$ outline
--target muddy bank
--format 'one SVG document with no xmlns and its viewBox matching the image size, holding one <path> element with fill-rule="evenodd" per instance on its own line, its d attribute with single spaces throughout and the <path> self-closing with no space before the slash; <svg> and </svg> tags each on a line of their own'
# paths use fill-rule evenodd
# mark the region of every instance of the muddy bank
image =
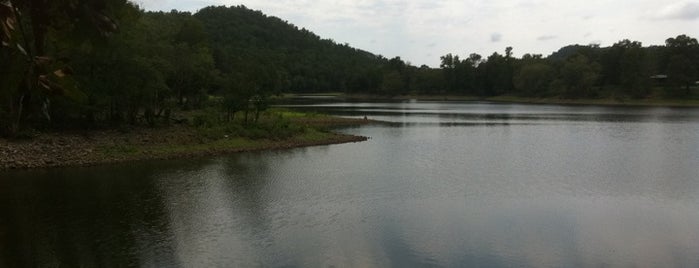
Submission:
<svg viewBox="0 0 699 268">
<path fill-rule="evenodd" d="M 73 166 L 84 166 L 150 159 L 169 159 L 250 151 L 269 150 L 364 141 L 366 137 L 348 135 L 330 132 L 323 132 L 315 131 L 281 140 L 257 140 L 235 137 L 222 137 L 216 140 L 204 138 L 197 134 L 196 130 L 185 126 L 175 126 L 161 129 L 133 129 L 125 133 L 114 130 L 104 131 L 93 131 L 82 133 L 45 133 L 28 140 L 10 140 L 0 137 L 0 170 L 41 168 Z"/>
</svg>

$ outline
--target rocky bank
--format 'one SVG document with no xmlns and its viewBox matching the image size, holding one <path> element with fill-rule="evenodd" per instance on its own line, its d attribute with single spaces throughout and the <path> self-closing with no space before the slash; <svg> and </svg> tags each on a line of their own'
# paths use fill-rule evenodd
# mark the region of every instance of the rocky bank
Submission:
<svg viewBox="0 0 699 268">
<path fill-rule="evenodd" d="M 202 138 L 194 129 L 184 126 L 173 126 L 168 128 L 156 129 L 131 129 L 126 132 L 114 130 L 98 131 L 92 131 L 81 133 L 44 133 L 29 139 L 15 140 L 0 138 L 0 170 L 39 168 L 71 166 L 83 166 L 150 159 L 168 159 L 195 156 L 200 156 L 248 151 L 279 149 L 299 147 L 365 141 L 366 137 L 357 136 L 334 133 L 327 133 L 327 137 L 317 140 L 308 140 L 292 138 L 284 140 L 255 140 L 251 146 L 234 147 L 218 146 L 207 146 L 207 143 L 217 142 Z M 165 148 L 169 146 L 183 146 L 191 149 L 181 150 L 150 150 L 150 148 Z"/>
</svg>

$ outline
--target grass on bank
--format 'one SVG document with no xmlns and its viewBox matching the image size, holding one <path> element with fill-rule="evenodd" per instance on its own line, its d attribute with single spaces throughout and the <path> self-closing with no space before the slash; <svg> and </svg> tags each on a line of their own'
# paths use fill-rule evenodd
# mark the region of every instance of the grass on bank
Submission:
<svg viewBox="0 0 699 268">
<path fill-rule="evenodd" d="M 256 122 L 249 117 L 247 123 L 241 115 L 231 121 L 224 120 L 215 112 L 204 110 L 183 115 L 186 119 L 186 126 L 180 127 L 170 127 L 165 130 L 175 131 L 175 137 L 168 140 L 157 142 L 126 142 L 98 147 L 97 151 L 104 159 L 129 159 L 140 158 L 144 156 L 161 157 L 201 153 L 229 152 L 279 148 L 295 147 L 300 145 L 322 143 L 338 140 L 343 135 L 331 132 L 330 127 L 337 125 L 357 124 L 362 122 L 358 120 L 334 117 L 323 114 L 301 112 L 277 108 L 273 108 L 263 113 Z"/>
</svg>

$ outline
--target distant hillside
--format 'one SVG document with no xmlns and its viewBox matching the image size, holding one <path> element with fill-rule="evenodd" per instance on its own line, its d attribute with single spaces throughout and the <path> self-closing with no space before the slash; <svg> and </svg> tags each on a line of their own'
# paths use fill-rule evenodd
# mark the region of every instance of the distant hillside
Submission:
<svg viewBox="0 0 699 268">
<path fill-rule="evenodd" d="M 235 76 L 251 76 L 262 75 L 279 83 L 275 87 L 282 91 L 298 92 L 349 91 L 366 91 L 379 86 L 381 76 L 380 65 L 387 60 L 371 53 L 344 45 L 338 44 L 331 40 L 321 38 L 306 29 L 301 29 L 276 17 L 268 16 L 259 11 L 250 10 L 244 6 L 222 7 L 207 7 L 194 14 L 194 17 L 201 21 L 208 35 L 217 69 L 224 73 L 231 73 Z M 252 75 L 248 72 L 259 72 Z"/>
<path fill-rule="evenodd" d="M 574 55 L 585 49 L 589 49 L 589 46 L 585 46 L 576 44 L 577 45 L 569 45 L 561 48 L 557 51 L 548 56 L 548 59 L 552 60 L 557 61 L 565 60 Z"/>
</svg>

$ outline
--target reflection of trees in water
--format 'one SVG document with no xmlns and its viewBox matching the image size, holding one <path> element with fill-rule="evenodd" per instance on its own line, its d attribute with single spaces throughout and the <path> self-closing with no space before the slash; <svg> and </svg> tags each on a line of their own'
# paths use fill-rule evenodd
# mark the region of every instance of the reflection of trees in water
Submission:
<svg viewBox="0 0 699 268">
<path fill-rule="evenodd" d="M 223 165 L 223 172 L 225 175 L 225 185 L 230 195 L 236 197 L 236 201 L 229 205 L 238 207 L 237 211 L 242 212 L 241 215 L 250 226 L 256 229 L 267 229 L 268 219 L 264 219 L 267 199 L 264 195 L 265 188 L 269 182 L 269 163 L 266 158 L 260 157 L 259 153 L 253 153 L 254 156 L 243 155 L 227 158 Z"/>
<path fill-rule="evenodd" d="M 169 227 L 163 216 L 164 212 L 159 196 L 151 178 L 151 168 L 146 166 L 132 167 L 117 166 L 92 169 L 73 169 L 23 173 L 0 180 L 0 267 L 95 267 L 155 265 L 173 265 L 175 261 L 164 253 L 170 252 L 168 243 L 159 243 L 157 238 L 169 237 Z"/>
<path fill-rule="evenodd" d="M 244 229 L 250 231 L 253 239 L 252 243 L 258 254 L 265 252 L 274 244 L 273 238 L 270 233 L 272 232 L 273 226 L 272 212 L 268 211 L 271 202 L 274 197 L 268 196 L 269 192 L 268 186 L 271 182 L 270 169 L 272 159 L 275 154 L 267 152 L 254 153 L 237 155 L 226 159 L 223 163 L 223 173 L 225 178 L 224 183 L 227 193 L 236 198 L 229 204 L 234 211 L 238 212 L 239 222 L 245 225 Z M 258 261 L 269 261 L 274 258 L 270 256 L 259 256 Z M 282 154 L 285 152 L 277 152 Z"/>
<path fill-rule="evenodd" d="M 224 265 L 239 266 L 259 266 L 261 261 L 269 257 L 261 255 L 271 242 L 264 239 L 268 236 L 270 219 L 266 218 L 265 205 L 267 200 L 264 196 L 265 188 L 268 182 L 268 161 L 254 153 L 243 153 L 207 160 L 206 164 L 194 166 L 192 168 L 180 166 L 177 170 L 169 172 L 161 172 L 156 181 L 158 191 L 162 196 L 167 220 L 170 224 L 173 253 L 184 267 L 207 267 Z"/>
</svg>

